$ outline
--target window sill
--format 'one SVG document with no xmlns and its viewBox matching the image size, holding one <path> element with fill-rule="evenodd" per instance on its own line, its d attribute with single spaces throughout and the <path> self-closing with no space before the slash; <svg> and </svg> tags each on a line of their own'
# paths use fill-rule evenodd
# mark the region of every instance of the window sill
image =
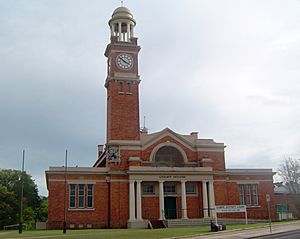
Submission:
<svg viewBox="0 0 300 239">
<path fill-rule="evenodd" d="M 95 208 L 68 208 L 68 211 L 95 211 Z"/>
<path fill-rule="evenodd" d="M 248 209 L 261 208 L 261 206 L 259 205 L 249 205 L 251 206 L 247 205 L 246 208 Z"/>
<path fill-rule="evenodd" d="M 157 197 L 159 195 L 155 194 L 143 194 L 142 197 Z"/>
</svg>

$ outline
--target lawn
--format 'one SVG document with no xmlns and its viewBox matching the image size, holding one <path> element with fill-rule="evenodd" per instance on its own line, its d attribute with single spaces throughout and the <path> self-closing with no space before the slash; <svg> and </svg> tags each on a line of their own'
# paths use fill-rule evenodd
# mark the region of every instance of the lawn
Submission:
<svg viewBox="0 0 300 239">
<path fill-rule="evenodd" d="M 207 233 L 211 230 L 209 226 L 200 226 L 198 227 L 178 228 L 156 229 L 151 230 L 149 229 L 101 229 L 79 230 L 68 230 L 66 234 L 63 234 L 61 230 L 37 231 L 25 231 L 20 236 L 17 231 L 0 231 L 0 238 L 31 238 L 40 239 L 67 238 L 74 239 L 78 238 L 97 239 L 110 239 L 114 238 L 127 239 L 151 239 L 168 238 L 186 235 L 191 235 Z M 237 225 L 231 225 L 227 226 L 228 230 L 240 229 L 245 228 L 267 226 L 269 223 L 257 223 L 259 224 Z M 276 222 L 271 224 L 277 224 Z"/>
</svg>

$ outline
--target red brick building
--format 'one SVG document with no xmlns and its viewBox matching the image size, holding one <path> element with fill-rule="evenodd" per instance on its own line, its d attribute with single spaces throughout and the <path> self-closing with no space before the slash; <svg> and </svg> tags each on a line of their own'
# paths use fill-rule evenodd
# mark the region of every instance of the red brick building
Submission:
<svg viewBox="0 0 300 239">
<path fill-rule="evenodd" d="M 46 173 L 47 185 L 49 193 L 49 203 L 48 228 L 61 228 L 64 220 L 64 198 L 66 198 L 66 219 L 68 228 L 108 228 L 131 227 L 146 227 L 149 219 L 166 219 L 170 222 L 175 221 L 191 222 L 195 220 L 206 222 L 216 217 L 237 218 L 244 218 L 244 213 L 216 213 L 215 205 L 247 205 L 248 218 L 257 219 L 266 219 L 268 215 L 266 200 L 266 194 L 270 194 L 271 204 L 271 209 L 274 209 L 273 198 L 273 173 L 271 169 L 226 169 L 224 151 L 225 147 L 223 143 L 217 143 L 210 139 L 199 138 L 196 132 L 185 135 L 178 134 L 167 128 L 155 133 L 148 133 L 146 128 L 140 128 L 139 101 L 139 90 L 140 78 L 138 70 L 138 58 L 140 47 L 134 33 L 136 23 L 130 11 L 124 7 L 119 7 L 113 13 L 112 17 L 109 21 L 111 32 L 110 42 L 104 52 L 107 59 L 107 75 L 105 86 L 107 90 L 107 141 L 105 147 L 99 146 L 98 159 L 92 167 L 69 167 L 65 173 L 65 167 L 50 167 Z M 66 195 L 64 193 L 66 184 Z"/>
</svg>

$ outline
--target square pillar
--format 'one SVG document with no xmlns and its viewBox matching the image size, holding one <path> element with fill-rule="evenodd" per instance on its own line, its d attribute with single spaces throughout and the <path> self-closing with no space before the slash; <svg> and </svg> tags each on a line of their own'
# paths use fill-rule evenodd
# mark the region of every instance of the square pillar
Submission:
<svg viewBox="0 0 300 239">
<path fill-rule="evenodd" d="M 182 219 L 188 219 L 187 214 L 187 209 L 186 194 L 186 184 L 185 186 L 186 181 L 182 180 L 181 183 L 181 194 L 182 210 Z"/>
<path fill-rule="evenodd" d="M 134 186 L 135 181 L 134 180 L 130 180 L 129 183 L 129 221 L 133 221 L 136 220 L 135 213 L 135 184 Z"/>
<path fill-rule="evenodd" d="M 208 218 L 208 199 L 207 195 L 208 197 L 207 192 L 207 181 L 202 181 L 202 188 L 203 204 L 203 208 L 204 218 Z"/>
<path fill-rule="evenodd" d="M 136 200 L 137 200 L 136 204 L 137 210 L 136 209 L 137 213 L 137 220 L 142 220 L 142 202 L 141 198 L 142 200 L 141 195 L 141 182 L 142 181 L 138 180 L 136 181 L 137 185 L 136 183 L 137 188 L 136 186 L 137 195 Z"/>
<path fill-rule="evenodd" d="M 165 181 L 159 181 L 159 208 L 160 212 L 159 213 L 160 217 L 159 218 L 160 220 L 164 220 L 165 218 L 164 203 L 164 193 L 163 182 Z"/>
<path fill-rule="evenodd" d="M 211 179 L 208 184 L 209 186 L 209 196 L 210 212 L 210 217 L 215 218 L 216 218 L 215 203 L 214 191 L 214 187 L 213 183 L 214 183 Z"/>
</svg>

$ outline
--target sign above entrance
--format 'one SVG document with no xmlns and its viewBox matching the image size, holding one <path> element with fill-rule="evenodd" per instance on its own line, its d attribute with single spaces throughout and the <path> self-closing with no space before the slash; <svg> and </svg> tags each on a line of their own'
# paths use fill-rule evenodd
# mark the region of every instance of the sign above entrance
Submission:
<svg viewBox="0 0 300 239">
<path fill-rule="evenodd" d="M 216 212 L 219 213 L 236 212 L 245 212 L 246 210 L 246 206 L 244 205 L 219 205 L 217 206 L 216 207 Z"/>
<path fill-rule="evenodd" d="M 173 176 L 169 175 L 162 175 L 158 177 L 161 179 L 184 179 L 187 177 L 184 175 L 171 175 Z"/>
</svg>

